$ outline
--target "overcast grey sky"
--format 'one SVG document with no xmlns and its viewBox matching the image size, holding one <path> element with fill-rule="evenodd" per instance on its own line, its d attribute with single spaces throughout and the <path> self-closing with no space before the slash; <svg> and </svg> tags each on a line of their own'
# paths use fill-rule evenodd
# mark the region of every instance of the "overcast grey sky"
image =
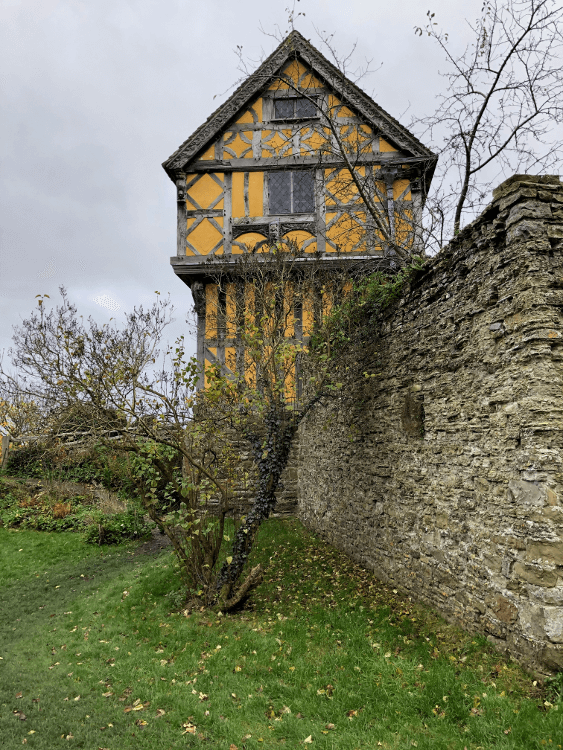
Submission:
<svg viewBox="0 0 563 750">
<path fill-rule="evenodd" d="M 184 318 L 191 305 L 191 293 L 172 273 L 168 259 L 175 253 L 176 207 L 174 187 L 160 165 L 220 103 L 239 76 L 234 48 L 239 44 L 251 60 L 274 49 L 275 41 L 261 34 L 258 27 L 287 29 L 287 0 L 206 0 L 3 0 L 1 13 L 0 62 L 3 77 L 1 139 L 2 239 L 0 249 L 0 351 L 10 345 L 12 327 L 30 314 L 37 294 L 47 294 L 56 302 L 61 283 L 84 316 L 91 315 L 101 322 L 154 299 L 154 290 L 170 294 L 176 307 L 176 322 L 170 330 L 171 337 L 187 332 Z M 438 72 L 443 58 L 427 37 L 414 36 L 414 25 L 424 25 L 427 7 L 416 0 L 391 3 L 386 0 L 300 0 L 296 9 L 307 14 L 296 21 L 296 28 L 318 45 L 314 27 L 335 33 L 334 45 L 345 54 L 357 40 L 356 60 L 373 59 L 373 68 L 384 65 L 360 84 L 388 112 L 398 118 L 411 105 L 404 122 L 413 114 L 431 113 L 441 82 Z M 468 35 L 463 19 L 476 17 L 482 0 L 432 0 L 432 11 L 461 47 Z"/>
</svg>

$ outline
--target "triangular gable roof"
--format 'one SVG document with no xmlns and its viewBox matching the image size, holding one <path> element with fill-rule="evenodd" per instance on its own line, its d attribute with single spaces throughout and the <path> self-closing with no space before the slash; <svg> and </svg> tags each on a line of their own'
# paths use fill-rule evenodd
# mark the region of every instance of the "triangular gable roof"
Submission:
<svg viewBox="0 0 563 750">
<path fill-rule="evenodd" d="M 234 92 L 162 165 L 173 181 L 176 170 L 182 170 L 224 130 L 238 114 L 264 89 L 286 64 L 297 57 L 303 61 L 314 74 L 324 80 L 325 84 L 337 94 L 344 104 L 349 106 L 369 124 L 373 126 L 396 146 L 410 155 L 424 160 L 435 161 L 436 156 L 402 125 L 378 105 L 354 83 L 349 80 L 318 50 L 298 32 L 294 30 L 260 66 Z"/>
</svg>

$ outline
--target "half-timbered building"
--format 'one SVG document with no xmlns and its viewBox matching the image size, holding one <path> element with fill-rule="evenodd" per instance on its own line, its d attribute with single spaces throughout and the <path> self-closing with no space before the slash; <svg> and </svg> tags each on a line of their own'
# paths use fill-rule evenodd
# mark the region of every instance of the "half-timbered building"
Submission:
<svg viewBox="0 0 563 750">
<path fill-rule="evenodd" d="M 234 341 L 229 341 L 229 332 L 217 328 L 217 308 L 228 303 L 217 287 L 211 261 L 221 259 L 223 268 L 250 249 L 265 252 L 275 243 L 292 243 L 316 259 L 348 256 L 357 264 L 358 256 L 379 257 L 384 265 L 394 264 L 399 246 L 412 248 L 416 242 L 422 208 L 435 164 L 435 156 L 295 30 L 181 146 L 162 166 L 177 187 L 177 254 L 170 259 L 174 272 L 191 288 L 198 318 L 198 358 L 203 367 L 216 361 L 226 370 L 234 368 Z"/>
</svg>

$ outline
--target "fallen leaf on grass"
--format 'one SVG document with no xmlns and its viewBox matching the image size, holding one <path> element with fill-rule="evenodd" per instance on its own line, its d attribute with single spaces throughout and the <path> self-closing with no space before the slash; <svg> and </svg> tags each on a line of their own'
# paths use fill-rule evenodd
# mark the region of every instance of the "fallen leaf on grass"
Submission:
<svg viewBox="0 0 563 750">
<path fill-rule="evenodd" d="M 113 695 L 113 692 L 109 691 L 102 694 L 102 697 L 109 697 Z"/>
<path fill-rule="evenodd" d="M 196 734 L 197 729 L 196 726 L 189 722 L 187 722 L 182 725 L 185 729 L 185 731 L 181 733 L 184 734 L 189 733 L 192 734 Z"/>
<path fill-rule="evenodd" d="M 165 711 L 162 709 L 157 709 L 156 714 L 156 718 L 160 718 L 161 716 L 165 715 Z"/>
<path fill-rule="evenodd" d="M 230 744 L 229 750 L 238 750 L 238 747 L 234 744 Z"/>
<path fill-rule="evenodd" d="M 147 726 L 148 722 L 142 719 L 138 719 L 135 723 L 136 725 L 145 728 L 143 727 Z"/>
<path fill-rule="evenodd" d="M 304 744 L 311 744 L 313 741 L 312 735 L 309 735 L 304 741 L 303 740 Z"/>
<path fill-rule="evenodd" d="M 17 693 L 15 697 L 18 699 L 23 697 L 23 693 L 22 692 L 18 692 L 20 693 Z"/>
<path fill-rule="evenodd" d="M 330 730 L 335 730 L 336 728 L 336 726 L 332 723 L 328 723 L 330 724 L 325 725 L 325 729 Z"/>
</svg>

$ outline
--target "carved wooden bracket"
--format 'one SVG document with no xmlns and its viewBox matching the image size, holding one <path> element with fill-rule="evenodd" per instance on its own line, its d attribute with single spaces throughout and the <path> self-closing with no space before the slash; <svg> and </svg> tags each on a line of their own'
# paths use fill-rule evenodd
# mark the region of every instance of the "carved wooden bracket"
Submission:
<svg viewBox="0 0 563 750">
<path fill-rule="evenodd" d="M 191 290 L 194 302 L 194 307 L 197 315 L 202 317 L 205 313 L 205 292 L 203 283 L 199 281 L 196 281 L 191 284 Z"/>
</svg>

